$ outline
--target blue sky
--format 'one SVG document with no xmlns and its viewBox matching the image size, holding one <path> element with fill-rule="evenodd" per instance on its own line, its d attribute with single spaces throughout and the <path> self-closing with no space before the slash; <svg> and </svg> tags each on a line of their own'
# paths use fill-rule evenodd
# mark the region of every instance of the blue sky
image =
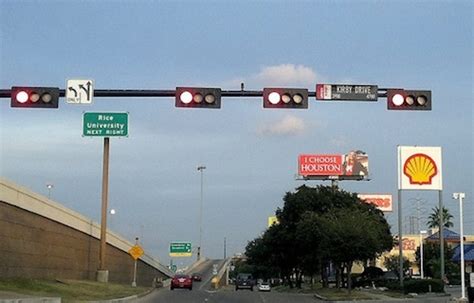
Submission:
<svg viewBox="0 0 474 303">
<path fill-rule="evenodd" d="M 375 102 L 350 102 L 322 103 L 310 98 L 309 110 L 264 110 L 260 98 L 224 98 L 220 110 L 190 110 L 174 108 L 174 98 L 95 98 L 93 105 L 70 105 L 62 99 L 58 110 L 10 109 L 9 99 L 0 99 L 0 172 L 3 177 L 47 195 L 46 183 L 54 183 L 53 199 L 96 220 L 100 218 L 102 139 L 81 137 L 83 111 L 128 111 L 130 115 L 130 138 L 111 138 L 110 205 L 118 211 L 111 219 L 112 228 L 130 239 L 139 236 L 146 251 L 167 263 L 169 241 L 188 240 L 197 244 L 200 182 L 197 166 L 204 164 L 203 252 L 211 257 L 222 257 L 224 236 L 227 240 L 229 254 L 242 251 L 247 242 L 265 230 L 267 218 L 282 204 L 282 196 L 303 183 L 295 180 L 298 155 L 304 153 L 345 153 L 353 149 L 367 151 L 370 161 L 371 182 L 340 182 L 341 189 L 366 193 L 392 193 L 396 201 L 397 184 L 396 145 L 439 146 L 443 148 L 444 203 L 454 215 L 455 231 L 459 227 L 458 204 L 450 198 L 453 191 L 466 191 L 465 231 L 474 235 L 473 172 L 473 118 L 472 3 L 468 1 L 89 1 L 20 1 L 0 0 L 0 88 L 7 89 L 14 85 L 65 86 L 66 79 L 90 78 L 95 80 L 96 89 L 173 89 L 177 86 L 208 86 L 237 91 L 243 81 L 247 90 L 272 86 L 295 86 L 315 91 L 315 83 L 355 83 L 394 87 L 433 90 L 433 110 L 429 112 L 387 111 L 384 97 Z M 424 218 L 437 203 L 437 192 L 412 192 L 404 193 L 404 225 L 408 226 L 408 216 L 415 215 L 414 198 L 421 199 Z M 395 212 L 387 216 L 397 232 Z"/>
</svg>

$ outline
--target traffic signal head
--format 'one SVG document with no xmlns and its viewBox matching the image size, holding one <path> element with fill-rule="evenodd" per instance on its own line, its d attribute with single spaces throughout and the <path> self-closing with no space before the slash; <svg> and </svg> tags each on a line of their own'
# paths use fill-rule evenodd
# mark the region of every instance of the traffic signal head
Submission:
<svg viewBox="0 0 474 303">
<path fill-rule="evenodd" d="M 263 104 L 264 108 L 285 108 L 304 109 L 308 109 L 308 89 L 278 88 L 263 88 Z"/>
<path fill-rule="evenodd" d="M 175 105 L 176 107 L 195 108 L 221 108 L 221 88 L 208 88 L 186 87 L 177 87 L 176 92 L 175 99 L 176 97 Z"/>
<path fill-rule="evenodd" d="M 387 108 L 390 110 L 431 110 L 431 91 L 419 90 L 388 89 L 387 92 Z"/>
<path fill-rule="evenodd" d="M 59 94 L 59 88 L 47 87 L 12 87 L 11 92 L 11 107 L 34 108 L 58 108 Z"/>
</svg>

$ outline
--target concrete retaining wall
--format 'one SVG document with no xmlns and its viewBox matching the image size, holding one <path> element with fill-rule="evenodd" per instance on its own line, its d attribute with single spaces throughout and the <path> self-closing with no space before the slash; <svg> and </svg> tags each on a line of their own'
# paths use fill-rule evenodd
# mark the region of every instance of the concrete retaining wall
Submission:
<svg viewBox="0 0 474 303">
<path fill-rule="evenodd" d="M 19 277 L 53 279 L 82 279 L 95 280 L 99 261 L 100 225 L 81 215 L 55 202 L 4 179 L 0 179 L 0 277 Z M 134 263 L 127 251 L 135 244 L 113 233 L 107 232 L 107 260 L 106 267 L 109 271 L 109 281 L 121 283 L 131 283 L 133 279 L 133 269 Z M 165 279 L 173 275 L 167 268 L 148 255 L 144 255 L 139 259 L 138 268 L 137 285 L 150 286 L 155 278 Z"/>
</svg>

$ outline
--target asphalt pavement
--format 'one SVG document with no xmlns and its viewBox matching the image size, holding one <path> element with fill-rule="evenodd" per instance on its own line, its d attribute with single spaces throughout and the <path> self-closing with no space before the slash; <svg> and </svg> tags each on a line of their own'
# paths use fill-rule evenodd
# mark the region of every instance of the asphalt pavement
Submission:
<svg viewBox="0 0 474 303">
<path fill-rule="evenodd" d="M 203 278 L 201 282 L 193 282 L 193 290 L 183 289 L 176 289 L 172 291 L 168 288 L 157 289 L 148 295 L 135 301 L 141 303 L 157 303 L 161 302 L 184 303 L 284 303 L 293 302 L 297 303 L 316 302 L 314 296 L 310 295 L 270 292 L 258 292 L 255 287 L 255 291 L 245 290 L 235 291 L 233 287 L 228 287 L 218 290 L 213 289 L 211 281 L 213 276 L 212 272 L 214 263 L 219 269 L 225 260 L 207 260 L 192 272 L 200 272 Z"/>
<path fill-rule="evenodd" d="M 306 294 L 284 293 L 272 291 L 273 292 L 260 292 L 254 289 L 254 291 L 246 290 L 235 291 L 233 287 L 230 286 L 215 290 L 211 282 L 213 265 L 216 264 L 219 268 L 223 264 L 224 260 L 207 260 L 196 268 L 193 272 L 200 272 L 203 278 L 202 282 L 194 282 L 192 291 L 185 289 L 176 289 L 172 291 L 168 288 L 157 289 L 148 295 L 133 302 L 146 303 L 158 303 L 162 302 L 183 303 L 289 303 L 310 303 L 321 302 L 313 294 Z M 421 303 L 434 303 L 457 302 L 451 298 L 459 297 L 460 288 L 456 287 L 446 288 L 448 296 L 426 295 L 420 295 L 419 297 L 410 299 L 397 299 L 384 296 L 379 299 L 365 302 L 378 303 L 418 302 Z"/>
</svg>

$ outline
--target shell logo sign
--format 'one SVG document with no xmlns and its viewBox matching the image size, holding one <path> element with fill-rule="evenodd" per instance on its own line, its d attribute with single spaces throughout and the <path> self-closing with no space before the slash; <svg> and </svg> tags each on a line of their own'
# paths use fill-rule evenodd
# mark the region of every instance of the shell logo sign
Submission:
<svg viewBox="0 0 474 303">
<path fill-rule="evenodd" d="M 425 154 L 416 154 L 409 157 L 406 161 L 403 168 L 403 173 L 409 177 L 410 184 L 421 184 L 419 185 L 427 184 L 431 184 L 433 178 L 437 173 L 437 168 L 436 164 L 432 158 Z"/>
<path fill-rule="evenodd" d="M 436 190 L 442 190 L 441 157 L 441 148 L 439 147 L 398 146 L 399 178 L 399 189 Z"/>
</svg>

